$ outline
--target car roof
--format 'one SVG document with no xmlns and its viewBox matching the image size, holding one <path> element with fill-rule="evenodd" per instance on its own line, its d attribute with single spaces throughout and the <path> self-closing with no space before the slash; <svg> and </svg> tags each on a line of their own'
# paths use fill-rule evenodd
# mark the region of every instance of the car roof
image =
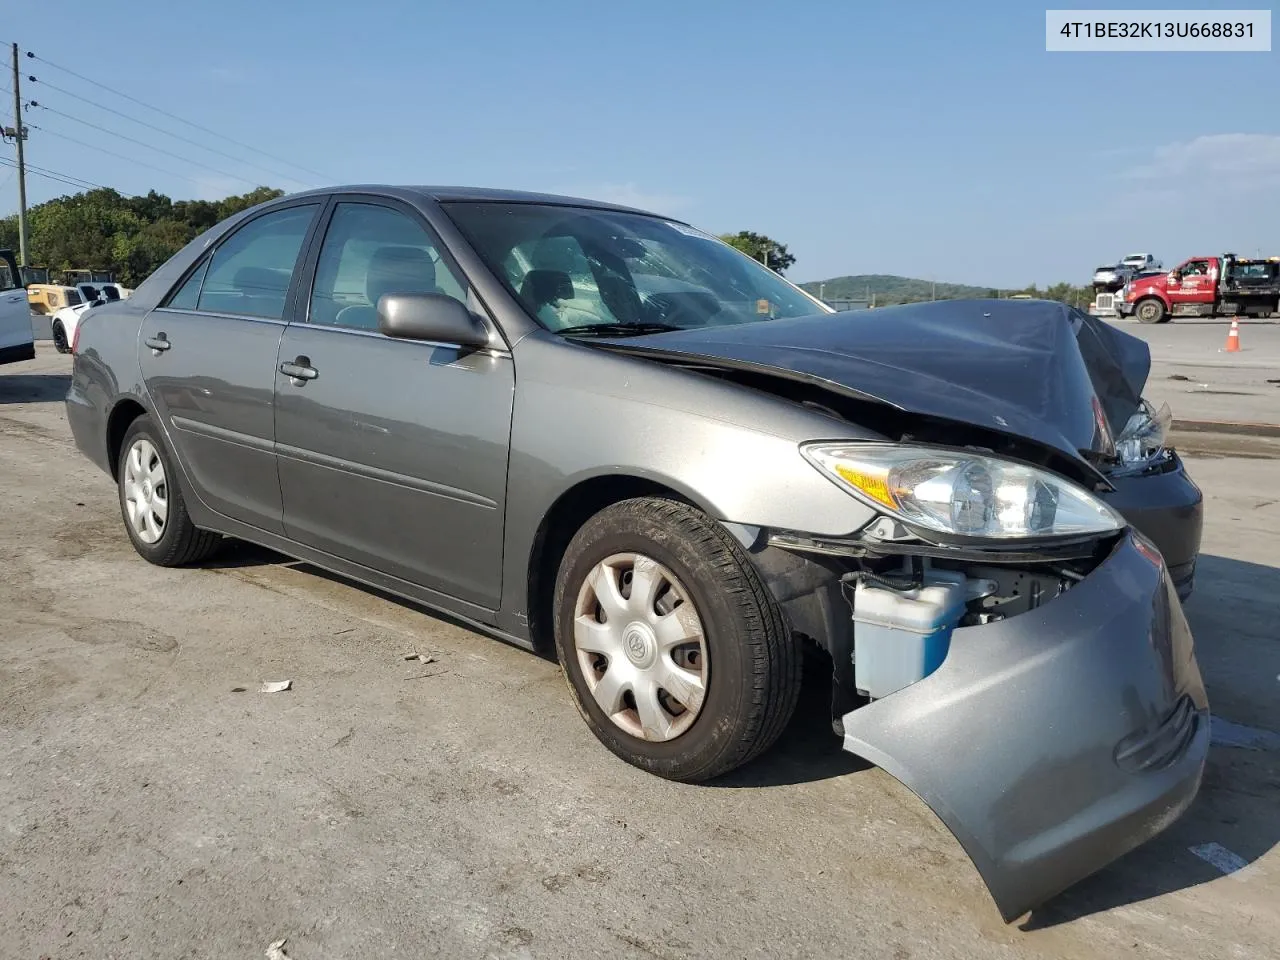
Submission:
<svg viewBox="0 0 1280 960">
<path fill-rule="evenodd" d="M 291 196 L 336 194 L 341 193 L 388 193 L 396 195 L 417 194 L 441 203 L 462 201 L 543 204 L 585 207 L 620 212 L 636 213 L 657 216 L 653 212 L 629 206 L 584 198 L 538 192 L 478 187 L 430 185 L 348 184 L 331 186 L 303 192 Z"/>
</svg>

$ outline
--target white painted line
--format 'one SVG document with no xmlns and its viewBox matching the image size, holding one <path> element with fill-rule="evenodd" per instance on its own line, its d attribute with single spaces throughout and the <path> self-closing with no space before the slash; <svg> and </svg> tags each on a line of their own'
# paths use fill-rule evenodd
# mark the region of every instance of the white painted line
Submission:
<svg viewBox="0 0 1280 960">
<path fill-rule="evenodd" d="M 1229 875 L 1245 868 L 1249 864 L 1243 858 L 1219 844 L 1214 842 L 1188 848 L 1191 853 L 1218 869 L 1224 874 Z"/>
<path fill-rule="evenodd" d="M 1235 723 L 1217 716 L 1211 716 L 1211 741 L 1214 745 L 1255 750 L 1280 750 L 1280 733 Z"/>
</svg>

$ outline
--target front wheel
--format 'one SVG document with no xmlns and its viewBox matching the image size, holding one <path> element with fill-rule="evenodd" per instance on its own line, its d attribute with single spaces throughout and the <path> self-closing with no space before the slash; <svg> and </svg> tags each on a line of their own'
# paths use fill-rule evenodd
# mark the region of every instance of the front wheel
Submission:
<svg viewBox="0 0 1280 960">
<path fill-rule="evenodd" d="M 149 562 L 162 566 L 179 566 L 194 563 L 207 558 L 217 549 L 221 539 L 218 534 L 199 529 L 192 523 L 176 478 L 176 468 L 167 454 L 149 417 L 143 415 L 134 420 L 126 432 L 122 447 L 121 460 L 117 468 L 120 504 L 126 530 L 137 552 Z"/>
<path fill-rule="evenodd" d="M 70 353 L 70 346 L 68 342 L 63 323 L 59 320 L 52 323 L 52 338 L 56 351 L 62 354 Z"/>
<path fill-rule="evenodd" d="M 1163 302 L 1155 298 L 1148 298 L 1138 302 L 1135 313 L 1139 321 L 1143 323 L 1161 323 L 1167 321 L 1167 312 Z"/>
<path fill-rule="evenodd" d="M 736 541 L 721 526 L 688 504 L 644 497 L 615 504 L 594 515 L 574 536 L 561 562 L 555 593 L 555 635 L 560 662 L 580 712 L 598 739 L 617 756 L 638 767 L 670 779 L 696 783 L 730 771 L 763 752 L 778 738 L 795 709 L 801 676 L 801 652 L 776 603 Z"/>
</svg>

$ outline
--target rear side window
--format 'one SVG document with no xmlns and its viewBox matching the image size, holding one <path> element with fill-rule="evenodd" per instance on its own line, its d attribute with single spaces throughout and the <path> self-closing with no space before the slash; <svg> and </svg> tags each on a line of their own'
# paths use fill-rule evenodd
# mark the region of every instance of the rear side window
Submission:
<svg viewBox="0 0 1280 960">
<path fill-rule="evenodd" d="M 165 305 L 174 309 L 195 310 L 197 306 L 203 280 L 209 265 L 209 258 L 206 258 Z"/>
<path fill-rule="evenodd" d="M 197 307 L 200 311 L 282 319 L 291 278 L 316 207 L 309 205 L 290 208 L 258 217 L 239 229 L 214 251 L 199 291 Z"/>
</svg>

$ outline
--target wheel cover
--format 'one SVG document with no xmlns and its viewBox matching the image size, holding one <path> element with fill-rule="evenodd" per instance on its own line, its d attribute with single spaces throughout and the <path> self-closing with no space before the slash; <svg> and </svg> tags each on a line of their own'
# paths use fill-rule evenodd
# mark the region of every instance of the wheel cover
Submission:
<svg viewBox="0 0 1280 960">
<path fill-rule="evenodd" d="M 574 611 L 574 646 L 586 685 L 598 705 L 617 727 L 635 738 L 656 742 L 670 741 L 689 730 L 699 714 L 705 700 L 710 668 L 702 622 L 686 588 L 668 568 L 639 553 L 621 553 L 605 558 L 590 571 L 579 590 Z"/>
<path fill-rule="evenodd" d="M 140 437 L 131 446 L 126 454 L 122 481 L 124 490 L 125 508 L 128 522 L 139 539 L 148 544 L 156 543 L 164 534 L 169 506 L 167 482 L 163 464 L 158 451 L 152 442 Z"/>
<path fill-rule="evenodd" d="M 1159 315 L 1159 310 L 1157 306 L 1150 302 L 1146 302 L 1140 308 L 1140 314 L 1145 319 L 1152 319 Z"/>
</svg>

